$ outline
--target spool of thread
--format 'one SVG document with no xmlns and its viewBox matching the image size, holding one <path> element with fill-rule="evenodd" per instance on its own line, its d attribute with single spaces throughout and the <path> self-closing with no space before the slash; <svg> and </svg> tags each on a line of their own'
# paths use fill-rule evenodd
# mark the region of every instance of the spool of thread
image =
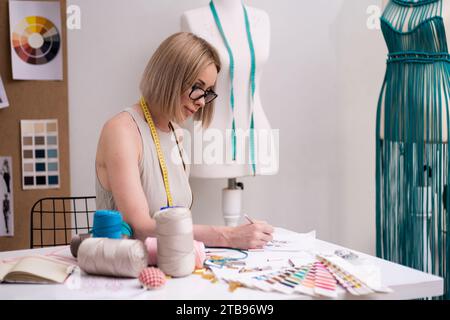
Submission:
<svg viewBox="0 0 450 320">
<path fill-rule="evenodd" d="M 157 266 L 157 238 L 148 237 L 145 241 L 145 245 L 147 249 L 148 255 L 148 265 L 153 266 Z M 203 242 L 195 241 L 194 239 L 195 263 L 195 267 L 198 269 L 203 268 L 204 261 L 206 260 L 205 246 Z"/>
<path fill-rule="evenodd" d="M 78 259 L 79 267 L 84 271 L 90 274 L 120 277 L 137 278 L 142 270 L 147 267 L 147 260 L 148 262 L 147 252 L 143 243 L 139 240 L 95 238 L 90 238 L 82 241 L 78 251 Z"/>
<path fill-rule="evenodd" d="M 132 237 L 132 230 L 130 226 L 124 221 L 121 213 L 117 211 L 105 210 L 97 210 L 94 215 L 94 219 L 92 233 L 94 238 L 100 238 L 121 239 L 124 235 L 128 237 Z"/>
<path fill-rule="evenodd" d="M 193 233 L 193 224 L 190 210 L 188 208 L 176 207 L 169 207 L 161 210 L 155 213 L 154 218 L 156 221 L 157 247 L 157 255 L 158 267 L 167 275 L 175 277 L 182 277 L 191 274 L 195 268 L 195 257 Z"/>
<path fill-rule="evenodd" d="M 84 240 L 91 237 L 91 235 L 89 234 L 80 234 L 73 236 L 70 244 L 70 248 L 72 255 L 76 258 L 78 254 L 79 247 Z"/>
</svg>

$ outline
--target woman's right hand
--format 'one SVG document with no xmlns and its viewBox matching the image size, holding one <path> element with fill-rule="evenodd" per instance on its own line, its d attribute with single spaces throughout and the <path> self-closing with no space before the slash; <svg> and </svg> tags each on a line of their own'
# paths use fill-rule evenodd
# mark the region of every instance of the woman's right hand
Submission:
<svg viewBox="0 0 450 320">
<path fill-rule="evenodd" d="M 255 221 L 251 224 L 245 224 L 235 227 L 231 227 L 226 230 L 226 235 L 224 236 L 228 239 L 229 247 L 240 249 L 260 249 L 264 247 L 269 241 L 272 241 L 274 228 L 265 221 Z"/>
</svg>

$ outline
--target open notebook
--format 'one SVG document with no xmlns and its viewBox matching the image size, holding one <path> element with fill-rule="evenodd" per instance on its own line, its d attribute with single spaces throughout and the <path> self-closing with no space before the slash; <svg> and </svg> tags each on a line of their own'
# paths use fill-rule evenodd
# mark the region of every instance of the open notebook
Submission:
<svg viewBox="0 0 450 320">
<path fill-rule="evenodd" d="M 58 260 L 43 256 L 27 256 L 29 257 L 24 257 L 12 262 L 8 262 L 0 263 L 0 282 L 17 283 L 63 283 L 68 276 L 73 272 L 75 266 Z"/>
</svg>

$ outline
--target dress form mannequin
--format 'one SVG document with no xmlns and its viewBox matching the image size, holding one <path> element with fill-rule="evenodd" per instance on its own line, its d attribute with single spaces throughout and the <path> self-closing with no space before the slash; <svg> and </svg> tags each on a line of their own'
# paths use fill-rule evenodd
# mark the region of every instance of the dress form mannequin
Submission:
<svg viewBox="0 0 450 320">
<path fill-rule="evenodd" d="M 444 0 L 442 4 L 442 16 L 444 23 L 446 31 L 446 36 L 448 45 L 450 45 L 450 1 L 446 1 Z M 444 107 L 442 114 L 442 138 L 443 142 L 448 142 L 448 134 L 447 111 Z M 382 104 L 380 130 L 379 134 L 381 139 L 384 139 L 384 104 Z M 390 0 L 383 0 L 382 4 L 384 9 L 385 9 Z M 401 31 L 406 31 L 405 29 Z"/>
<path fill-rule="evenodd" d="M 442 17 L 443 17 L 446 31 L 447 30 L 450 30 L 450 3 L 447 1 L 443 1 Z M 390 0 L 382 0 L 382 5 L 384 10 Z M 450 43 L 450 32 L 448 32 L 447 35 L 447 42 Z"/>
<path fill-rule="evenodd" d="M 191 176 L 201 178 L 234 178 L 253 175 L 254 173 L 249 161 L 249 143 L 248 134 L 250 126 L 251 112 L 250 72 L 251 68 L 251 57 L 247 36 L 242 0 L 215 0 L 214 4 L 221 22 L 224 32 L 232 50 L 235 62 L 234 81 L 235 111 L 234 111 L 237 134 L 242 133 L 247 134 L 247 139 L 242 139 L 238 137 L 236 146 L 237 154 L 236 162 L 232 160 L 231 134 L 232 114 L 230 102 L 231 83 L 229 69 L 229 57 L 225 44 L 219 31 L 209 6 L 187 11 L 181 16 L 181 29 L 186 32 L 190 32 L 208 41 L 218 50 L 222 64 L 222 69 L 218 77 L 215 91 L 218 95 L 215 104 L 215 112 L 213 120 L 208 129 L 202 129 L 200 125 L 195 125 L 193 121 L 189 121 L 183 125 L 190 133 L 192 145 L 191 160 Z M 267 13 L 258 9 L 246 7 L 247 9 L 256 57 L 256 87 L 253 106 L 255 129 L 255 149 L 256 175 L 270 175 L 278 173 L 278 151 L 275 146 L 277 136 L 272 134 L 269 122 L 262 107 L 260 96 L 260 81 L 264 65 L 269 58 L 270 38 L 270 22 Z M 203 157 L 208 153 L 209 146 L 218 142 L 218 151 L 223 154 L 211 161 Z"/>
<path fill-rule="evenodd" d="M 376 152 L 376 199 L 377 253 L 379 257 L 446 278 L 444 297 L 450 299 L 450 269 L 448 265 L 448 257 L 450 246 L 447 236 L 450 225 L 449 213 L 450 207 L 449 185 L 450 181 L 450 150 L 448 145 L 449 129 L 450 87 L 450 55 L 447 48 L 450 43 L 450 5 L 448 0 L 385 0 L 381 24 L 383 35 L 389 51 L 386 72 L 380 96 L 377 113 Z"/>
</svg>

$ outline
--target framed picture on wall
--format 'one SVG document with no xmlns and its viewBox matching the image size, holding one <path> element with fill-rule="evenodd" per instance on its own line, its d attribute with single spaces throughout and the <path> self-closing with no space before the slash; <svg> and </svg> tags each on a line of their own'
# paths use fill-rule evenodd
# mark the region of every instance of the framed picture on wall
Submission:
<svg viewBox="0 0 450 320">
<path fill-rule="evenodd" d="M 14 211 L 13 206 L 14 202 L 13 193 L 12 161 L 12 157 L 4 157 L 0 156 L 0 195 L 1 199 L 0 212 L 0 237 L 12 237 L 14 234 Z"/>
<path fill-rule="evenodd" d="M 10 27 L 10 39 L 13 79 L 20 80 L 63 80 L 63 68 L 61 22 L 60 1 L 15 1 L 9 0 Z"/>
<path fill-rule="evenodd" d="M 4 108 L 9 106 L 9 104 L 5 89 L 2 80 L 1 76 L 0 78 L 0 108 Z"/>
</svg>

